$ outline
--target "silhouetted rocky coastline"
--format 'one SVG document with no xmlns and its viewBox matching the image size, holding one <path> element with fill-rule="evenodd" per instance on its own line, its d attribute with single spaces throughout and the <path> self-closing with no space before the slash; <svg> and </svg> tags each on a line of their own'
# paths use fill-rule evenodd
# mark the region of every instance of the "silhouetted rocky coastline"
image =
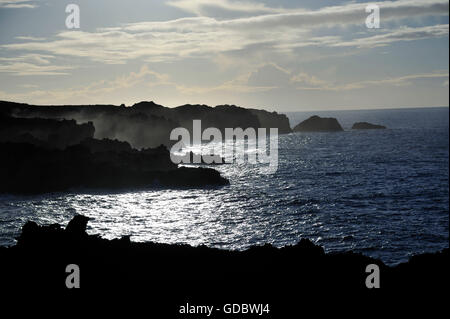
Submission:
<svg viewBox="0 0 450 319">
<path fill-rule="evenodd" d="M 179 167 L 171 161 L 170 154 L 166 146 L 162 144 L 156 147 L 136 149 L 126 141 L 105 138 L 101 139 L 93 138 L 97 128 L 90 122 L 80 124 L 73 120 L 32 117 L 15 117 L 13 113 L 19 112 L 8 104 L 0 109 L 0 149 L 2 153 L 0 160 L 0 193 L 41 193 L 67 191 L 73 189 L 141 189 L 153 187 L 199 187 L 228 185 L 229 181 L 221 176 L 219 172 L 208 168 L 195 168 Z M 76 112 L 83 113 L 82 108 Z"/>
<path fill-rule="evenodd" d="M 92 122 L 88 122 L 83 124 L 77 124 L 75 120 L 59 120 L 40 118 L 19 118 L 10 116 L 4 113 L 0 112 L 0 143 L 8 142 L 15 143 L 29 143 L 38 146 L 49 148 L 55 148 L 62 149 L 68 146 L 77 144 L 86 139 L 93 138 L 95 130 Z"/>
<path fill-rule="evenodd" d="M 200 187 L 210 185 L 225 185 L 229 183 L 225 178 L 221 177 L 219 172 L 208 168 L 195 168 L 179 167 L 171 162 L 169 152 L 165 146 L 138 151 L 133 149 L 122 142 L 104 140 L 99 142 L 88 139 L 79 144 L 67 147 L 63 150 L 45 148 L 26 143 L 0 143 L 0 148 L 3 154 L 0 158 L 0 177 L 2 181 L 0 185 L 0 193 L 40 193 L 60 191 L 66 191 L 72 189 L 115 189 L 161 187 Z M 112 150 L 115 146 L 120 150 Z"/>
<path fill-rule="evenodd" d="M 30 221 L 25 224 L 15 246 L 9 247 L 0 247 L 0 281 L 3 287 L 44 287 L 48 289 L 65 289 L 65 267 L 69 264 L 79 265 L 81 274 L 81 288 L 87 291 L 94 289 L 119 291 L 124 292 L 134 288 L 147 287 L 154 289 L 172 287 L 189 287 L 205 295 L 222 292 L 233 292 L 237 295 L 249 293 L 255 296 L 275 297 L 279 295 L 290 295 L 292 287 L 298 292 L 329 291 L 402 291 L 417 292 L 446 287 L 448 280 L 449 253 L 447 249 L 436 253 L 413 256 L 408 262 L 392 267 L 386 266 L 382 261 L 352 252 L 334 253 L 325 253 L 323 248 L 304 238 L 295 245 L 278 248 L 269 245 L 253 247 L 244 251 L 224 250 L 202 246 L 196 247 L 179 244 L 140 243 L 132 242 L 128 236 L 112 240 L 103 239 L 95 235 L 87 235 L 86 228 L 89 218 L 77 214 L 65 229 L 57 224 L 42 226 Z M 380 270 L 380 288 L 367 289 L 365 282 L 368 275 L 365 271 L 368 264 L 376 264 Z"/>
<path fill-rule="evenodd" d="M 202 120 L 202 128 L 215 127 L 224 132 L 225 128 L 278 128 L 279 135 L 292 132 L 288 118 L 283 114 L 254 109 L 249 109 L 232 105 L 220 105 L 213 107 L 205 105 L 192 105 L 188 104 L 172 108 L 162 106 L 152 102 L 139 102 L 129 107 L 110 105 L 83 105 L 61 106 L 38 106 L 12 102 L 0 101 L 0 112 L 9 117 L 26 118 L 57 119 L 74 120 L 79 124 L 92 122 L 95 129 L 94 137 L 98 139 L 108 138 L 129 142 L 133 148 L 139 149 L 143 148 L 156 147 L 162 144 L 169 146 L 174 142 L 169 139 L 171 131 L 177 127 L 183 127 L 191 131 L 193 120 Z"/>
</svg>

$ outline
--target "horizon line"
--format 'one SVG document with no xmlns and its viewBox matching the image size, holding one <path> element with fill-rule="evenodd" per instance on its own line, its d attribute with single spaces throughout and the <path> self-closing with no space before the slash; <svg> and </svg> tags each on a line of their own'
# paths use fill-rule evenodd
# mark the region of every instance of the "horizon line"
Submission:
<svg viewBox="0 0 450 319">
<path fill-rule="evenodd" d="M 60 107 L 67 106 L 71 106 L 75 107 L 80 106 L 114 106 L 121 107 L 123 104 L 126 107 L 131 107 L 136 104 L 145 102 L 148 103 L 152 103 L 168 108 L 176 108 L 181 106 L 190 105 L 201 105 L 211 107 L 222 106 L 226 105 L 239 107 L 247 109 L 254 109 L 263 110 L 269 112 L 285 113 L 308 112 L 322 112 L 345 111 L 359 111 L 382 110 L 388 110 L 411 109 L 436 108 L 450 108 L 450 105 L 432 106 L 411 106 L 389 107 L 358 108 L 347 107 L 336 109 L 306 109 L 293 111 L 283 110 L 271 110 L 267 108 L 261 108 L 249 106 L 242 106 L 234 103 L 230 104 L 227 103 L 223 104 L 210 105 L 203 103 L 187 103 L 174 106 L 167 106 L 156 102 L 152 100 L 144 100 L 136 102 L 131 105 L 127 105 L 124 103 L 116 104 L 106 103 L 84 104 L 33 104 L 26 102 L 18 102 L 14 101 L 0 100 L 0 103 L 3 102 L 9 103 L 24 104 L 31 106 L 43 106 L 41 107 L 50 106 Z"/>
</svg>

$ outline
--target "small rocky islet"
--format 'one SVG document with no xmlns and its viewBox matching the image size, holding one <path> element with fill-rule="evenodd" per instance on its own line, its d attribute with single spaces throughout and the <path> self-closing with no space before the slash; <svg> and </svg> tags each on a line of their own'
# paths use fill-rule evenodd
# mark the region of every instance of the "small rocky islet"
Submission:
<svg viewBox="0 0 450 319">
<path fill-rule="evenodd" d="M 353 130 L 359 130 L 376 129 L 386 129 L 386 126 L 374 124 L 366 122 L 356 122 L 358 123 L 354 123 L 352 127 Z"/>
</svg>

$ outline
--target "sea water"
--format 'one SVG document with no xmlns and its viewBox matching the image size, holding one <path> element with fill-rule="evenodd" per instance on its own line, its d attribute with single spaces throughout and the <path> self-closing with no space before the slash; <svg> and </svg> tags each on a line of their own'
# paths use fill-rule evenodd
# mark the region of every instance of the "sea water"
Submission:
<svg viewBox="0 0 450 319">
<path fill-rule="evenodd" d="M 278 246 L 294 244 L 302 238 L 308 238 L 328 251 L 355 251 L 381 259 L 389 265 L 404 261 L 413 254 L 436 251 L 449 246 L 449 221 L 449 131 L 448 120 L 449 112 L 448 108 L 397 109 L 393 110 L 306 112 L 287 113 L 292 127 L 312 115 L 336 117 L 343 127 L 345 132 L 331 133 L 295 133 L 279 136 L 279 163 L 277 172 L 271 175 L 263 174 L 257 164 L 235 164 L 215 166 L 230 182 L 230 186 L 201 189 L 169 189 L 129 190 L 121 192 L 78 190 L 68 192 L 28 196 L 0 195 L 0 245 L 13 245 L 23 224 L 29 219 L 43 224 L 68 222 L 74 214 L 83 214 L 93 218 L 88 227 L 88 232 L 110 239 L 130 234 L 133 241 L 150 241 L 168 243 L 185 243 L 231 249 L 244 249 L 252 245 L 272 244 Z M 351 130 L 352 123 L 364 121 L 387 126 L 387 130 Z"/>
</svg>

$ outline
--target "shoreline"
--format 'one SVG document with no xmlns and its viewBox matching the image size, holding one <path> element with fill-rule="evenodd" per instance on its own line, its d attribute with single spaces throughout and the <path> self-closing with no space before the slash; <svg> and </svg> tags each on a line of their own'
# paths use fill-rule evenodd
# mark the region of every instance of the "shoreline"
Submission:
<svg viewBox="0 0 450 319">
<path fill-rule="evenodd" d="M 371 291 L 366 286 L 366 266 L 373 264 L 378 265 L 381 276 L 381 291 L 391 291 L 404 290 L 417 292 L 445 287 L 448 280 L 449 252 L 448 248 L 438 252 L 415 255 L 407 262 L 394 266 L 387 266 L 380 260 L 349 251 L 338 253 L 325 253 L 323 248 L 306 239 L 302 239 L 295 245 L 278 248 L 268 244 L 261 246 L 253 246 L 247 250 L 239 251 L 211 248 L 204 246 L 193 247 L 185 244 L 164 244 L 148 242 L 132 242 L 129 236 L 111 240 L 104 239 L 96 235 L 87 235 L 86 228 L 89 218 L 77 214 L 65 228 L 58 224 L 39 226 L 33 222 L 26 222 L 15 246 L 0 247 L 0 255 L 2 262 L 0 268 L 0 279 L 4 287 L 14 288 L 24 284 L 54 290 L 65 290 L 65 267 L 70 264 L 78 264 L 83 275 L 82 285 L 85 290 L 106 289 L 120 290 L 137 288 L 143 285 L 185 285 L 190 286 L 194 283 L 218 283 L 211 290 L 216 291 L 248 289 L 257 294 L 261 280 L 268 286 L 283 290 L 288 285 L 297 284 L 308 290 L 332 289 L 337 288 L 350 291 Z"/>
</svg>

